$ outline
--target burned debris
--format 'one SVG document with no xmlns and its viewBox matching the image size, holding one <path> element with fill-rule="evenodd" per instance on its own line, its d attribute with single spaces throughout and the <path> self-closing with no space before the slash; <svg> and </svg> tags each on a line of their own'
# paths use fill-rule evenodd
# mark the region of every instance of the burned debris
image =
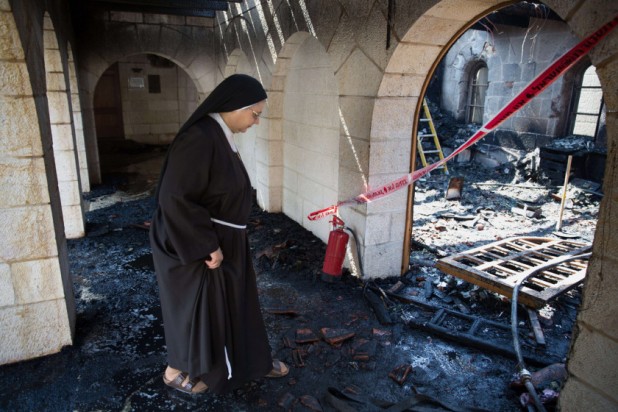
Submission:
<svg viewBox="0 0 618 412">
<path fill-rule="evenodd" d="M 461 246 L 462 231 L 489 234 L 510 209 L 498 205 L 506 200 L 498 194 L 495 204 L 490 196 L 477 193 L 482 187 L 468 173 L 460 201 L 444 201 L 445 177 L 437 201 L 449 206 L 440 209 L 430 205 L 447 227 L 435 237 L 428 235 L 417 238 L 411 256 L 409 272 L 400 277 L 370 281 L 351 276 L 346 269 L 338 282 L 323 282 L 320 275 L 326 247 L 315 236 L 281 214 L 270 214 L 254 209 L 249 227 L 262 307 L 274 354 L 292 367 L 284 381 L 260 380 L 229 396 L 209 397 L 200 402 L 173 397 L 165 392 L 159 373 L 165 363 L 160 311 L 157 306 L 156 283 L 148 250 L 147 227 L 153 199 L 146 195 L 105 206 L 105 197 L 117 195 L 117 188 L 93 192 L 92 203 L 103 205 L 88 213 L 89 236 L 68 243 L 78 299 L 78 343 L 57 356 L 10 367 L 11 382 L 27 388 L 26 379 L 43 371 L 53 377 L 54 399 L 47 399 L 51 382 L 43 385 L 48 390 L 17 390 L 2 406 L 14 410 L 18 403 L 65 405 L 72 401 L 76 409 L 191 410 L 236 409 L 301 411 L 372 410 L 413 405 L 443 410 L 464 410 L 468 408 L 496 411 L 509 411 L 526 400 L 521 385 L 513 376 L 515 362 L 512 352 L 494 350 L 498 344 L 509 349 L 508 298 L 438 270 L 435 263 L 441 258 L 472 248 L 478 241 L 471 237 Z M 556 373 L 537 380 L 544 368 L 563 363 L 579 301 L 580 289 L 576 286 L 536 312 L 537 327 L 528 326 L 528 313 L 521 307 L 519 332 L 526 361 L 531 361 L 533 379 L 538 389 L 559 392 L 560 375 Z M 458 209 L 475 196 L 488 200 L 480 208 Z M 511 218 L 518 224 L 544 221 L 517 216 Z M 572 209 L 567 209 L 565 230 L 573 228 Z M 539 325 L 546 344 L 539 343 L 535 330 Z M 435 224 L 430 215 L 425 216 L 426 231 Z M 71 368 L 56 370 L 57 364 L 70 361 Z M 74 388 L 89 396 L 74 400 Z M 495 347 L 478 347 L 475 340 L 485 341 Z M 470 227 L 462 225 L 473 220 L 464 215 L 473 215 L 478 220 Z M 475 228 L 478 222 L 488 225 L 484 232 Z M 75 381 L 76 374 L 91 378 Z M 555 222 L 550 217 L 548 225 L 552 231 Z M 440 184 L 429 179 L 422 184 Z M 374 296 L 372 305 L 364 296 Z M 574 208 L 581 202 L 575 197 Z M 443 178 L 440 173 L 430 179 Z"/>
<path fill-rule="evenodd" d="M 537 366 L 562 365 L 577 310 L 580 288 L 583 283 L 601 197 L 602 169 L 593 167 L 593 163 L 602 162 L 604 149 L 596 146 L 589 137 L 569 136 L 527 151 L 512 150 L 498 142 L 504 132 L 497 131 L 483 143 L 471 147 L 455 158 L 447 173 L 434 172 L 416 183 L 410 270 L 394 284 L 380 285 L 389 297 L 383 306 L 393 309 L 393 301 L 406 304 L 399 312 L 407 325 L 431 332 L 446 339 L 513 357 L 521 375 L 525 377 L 528 392 L 521 396 L 521 407 L 534 404 L 540 411 L 545 407 L 541 404 L 554 405 L 560 391 L 555 388 L 532 388 L 524 360 Z M 478 126 L 458 124 L 430 103 L 436 126 L 440 131 L 442 144 L 447 152 L 463 144 Z M 568 324 L 553 324 L 556 313 L 569 318 Z M 509 301 L 511 316 L 504 316 Z"/>
<path fill-rule="evenodd" d="M 404 334 L 419 332 L 453 344 L 462 349 L 494 354 L 506 358 L 504 370 L 516 370 L 517 359 L 509 313 L 510 298 L 508 287 L 503 292 L 485 284 L 448 273 L 440 264 L 457 251 L 463 256 L 470 253 L 479 265 L 488 264 L 487 259 L 478 259 L 478 253 L 493 254 L 491 261 L 502 258 L 502 272 L 516 272 L 517 264 L 526 269 L 538 261 L 547 261 L 568 251 L 579 252 L 587 248 L 587 241 L 553 239 L 549 241 L 542 237 L 508 238 L 508 231 L 496 230 L 496 225 L 508 215 L 513 227 L 525 228 L 523 222 L 535 227 L 533 231 L 540 235 L 554 232 L 554 202 L 551 198 L 552 189 L 530 184 L 512 191 L 518 198 L 510 199 L 491 190 L 481 195 L 485 183 L 472 177 L 470 186 L 455 203 L 444 198 L 444 190 L 433 201 L 444 203 L 448 208 L 432 208 L 437 219 L 429 218 L 418 229 L 436 234 L 413 242 L 415 248 L 411 253 L 410 270 L 401 277 L 382 279 L 353 278 L 346 269 L 340 282 L 320 282 L 319 274 L 313 273 L 313 282 L 320 287 L 342 292 L 342 287 L 359 291 L 372 315 L 353 313 L 346 318 L 326 316 L 333 322 L 314 318 L 298 307 L 266 311 L 292 321 L 279 347 L 295 367 L 309 373 L 315 370 L 322 374 L 347 364 L 351 371 L 362 373 L 383 370 L 380 353 L 405 341 Z M 555 292 L 517 305 L 516 332 L 524 360 L 532 366 L 535 376 L 548 368 L 563 368 L 576 315 L 585 263 L 580 261 L 577 267 L 554 268 L 529 282 Z M 433 372 L 409 362 L 393 362 L 385 375 L 392 383 L 415 392 L 425 377 Z M 348 387 L 330 387 L 320 400 L 322 406 L 342 410 L 348 407 L 367 407 L 367 400 Z M 556 379 L 535 385 L 543 402 L 550 409 L 559 394 L 561 376 L 549 374 Z M 570 208 L 567 229 L 578 232 L 580 237 L 590 238 L 593 231 L 594 212 L 587 216 L 587 221 L 575 221 Z M 553 208 L 547 209 L 541 204 L 531 210 L 542 210 L 532 217 L 514 213 L 512 208 L 534 198 L 540 199 L 539 192 L 547 197 L 546 202 Z M 519 385 L 506 377 L 500 384 L 511 390 L 523 407 L 532 401 L 520 379 Z M 289 411 L 303 404 L 303 395 L 291 396 L 288 391 L 279 405 Z M 462 231 L 483 232 L 485 240 L 465 238 Z M 430 177 L 420 184 L 440 181 L 446 187 L 448 178 L 439 175 Z M 475 210 L 467 204 L 471 197 L 487 200 Z M 332 304 L 350 308 L 354 304 L 340 296 Z M 308 256 L 309 252 L 300 241 L 293 253 Z M 374 320 L 381 324 L 369 333 L 361 327 Z M 560 285 L 552 289 L 547 281 L 558 283 L 561 279 L 570 277 L 568 286 Z M 499 242 L 498 249 L 491 249 L 492 240 Z M 293 259 L 285 263 L 289 271 L 293 266 Z M 445 222 L 443 230 L 436 224 L 439 219 Z M 527 248 L 535 251 L 534 257 L 525 252 Z M 451 410 L 447 401 L 441 410 Z M 289 384 L 296 388 L 299 382 L 295 380 Z M 338 310 L 332 307 L 327 316 Z M 509 251 L 515 256 L 508 256 L 503 250 Z M 486 230 L 480 230 L 478 224 L 484 225 Z M 484 170 L 475 169 L 480 175 Z"/>
<path fill-rule="evenodd" d="M 136 410 L 176 409 L 183 410 L 243 409 L 260 410 L 372 410 L 417 405 L 442 410 L 479 410 L 509 411 L 530 401 L 516 369 L 509 320 L 509 297 L 438 269 L 438 261 L 515 236 L 550 237 L 555 232 L 562 187 L 530 180 L 521 182 L 513 163 L 490 170 L 474 162 L 449 164 L 450 176 L 438 170 L 417 183 L 410 270 L 400 277 L 383 279 L 356 278 L 346 269 L 338 282 L 323 282 L 321 275 L 326 248 L 320 240 L 281 214 L 269 214 L 254 208 L 248 228 L 264 315 L 275 355 L 293 367 L 285 381 L 258 381 L 228 397 L 212 397 L 201 403 L 173 398 L 164 392 L 159 374 L 163 364 L 163 339 L 154 278 L 147 243 L 148 222 L 152 208 L 152 197 L 120 193 L 123 181 L 95 191 L 89 200 L 94 207 L 88 215 L 89 236 L 69 243 L 78 301 L 79 344 L 53 359 L 14 367 L 15 376 L 32 376 L 32 368 L 52 369 L 58 359 L 84 359 L 80 364 L 98 369 L 98 390 L 93 391 L 86 380 L 74 384 L 91 397 L 75 402 L 76 409 L 121 409 L 129 405 Z M 535 309 L 518 305 L 518 335 L 525 361 L 530 364 L 533 383 L 549 409 L 560 391 L 565 358 L 580 299 L 581 287 L 576 285 Z M 597 185 L 583 178 L 568 185 L 562 232 L 576 237 L 567 242 L 591 243 L 601 196 Z M 451 177 L 462 176 L 457 200 L 444 198 Z M 64 405 L 73 395 L 72 388 L 56 387 L 56 401 Z M 53 372 L 58 381 L 74 382 L 73 373 L 84 373 L 75 366 L 69 371 Z M 26 397 L 45 397 L 45 392 L 15 394 L 16 403 Z M 514 212 L 514 208 L 534 213 L 530 216 Z"/>
</svg>

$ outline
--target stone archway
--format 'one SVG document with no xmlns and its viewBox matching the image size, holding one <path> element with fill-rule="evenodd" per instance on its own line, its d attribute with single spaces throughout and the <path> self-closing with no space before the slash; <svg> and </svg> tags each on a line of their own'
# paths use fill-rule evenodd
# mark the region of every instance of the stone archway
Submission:
<svg viewBox="0 0 618 412">
<path fill-rule="evenodd" d="M 72 344 L 72 332 L 75 321 L 74 304 L 65 248 L 58 190 L 56 183 L 47 110 L 37 110 L 37 106 L 45 107 L 44 91 L 32 89 L 28 64 L 10 6 L 0 13 L 0 24 L 3 29 L 3 46 L 0 50 L 0 98 L 2 110 L 2 127 L 0 131 L 0 187 L 3 194 L 0 198 L 0 220 L 3 229 L 0 233 L 1 254 L 0 261 L 0 364 L 15 362 L 57 352 L 64 346 Z M 41 42 L 42 25 L 36 29 L 28 28 L 38 34 Z"/>
<path fill-rule="evenodd" d="M 607 104 L 608 153 L 604 184 L 605 194 L 600 209 L 592 256 L 588 270 L 583 300 L 568 362 L 569 377 L 560 398 L 560 410 L 614 410 L 617 404 L 615 371 L 618 364 L 618 329 L 615 321 L 618 311 L 615 296 L 618 280 L 615 272 L 617 241 L 611 234 L 617 231 L 615 186 L 618 179 L 615 142 L 618 136 L 617 93 L 618 51 L 615 46 L 618 32 L 614 32 L 590 53 L 590 58 L 597 70 Z M 404 174 L 414 167 L 415 146 L 403 141 L 415 135 L 414 126 L 421 108 L 420 98 L 424 93 L 432 73 L 451 43 L 473 22 L 494 9 L 508 5 L 513 2 L 488 1 L 472 2 L 464 7 L 454 0 L 445 0 L 439 2 L 419 18 L 403 36 L 388 65 L 377 98 L 372 123 L 372 139 L 388 139 L 394 142 L 399 138 L 402 147 L 410 147 L 408 161 L 398 160 L 399 174 Z M 553 0 L 543 1 L 558 14 L 581 39 L 596 30 L 599 26 L 618 15 L 618 5 L 610 1 L 588 2 L 575 5 Z M 393 274 L 400 272 L 409 259 L 406 239 L 410 239 L 412 209 L 406 206 L 403 198 L 394 198 L 395 209 L 383 214 L 396 225 L 407 229 L 401 242 L 393 242 L 392 247 L 403 253 L 400 268 L 393 266 L 387 269 Z M 380 250 L 376 249 L 368 260 L 376 265 L 384 261 L 379 259 Z M 381 153 L 372 151 L 370 165 L 379 164 Z M 372 166 L 372 175 L 381 172 Z M 404 211 L 408 217 L 405 221 L 400 213 Z M 409 203 L 413 194 L 410 190 Z M 368 231 L 377 229 L 369 226 Z"/>
<path fill-rule="evenodd" d="M 437 65 L 448 49 L 448 45 L 482 16 L 493 10 L 514 3 L 509 1 L 490 0 L 468 4 L 464 8 L 455 0 L 445 0 L 438 3 L 423 14 L 402 36 L 388 63 L 376 97 L 371 128 L 371 141 L 381 142 L 382 150 L 371 150 L 369 163 L 371 175 L 401 176 L 407 174 L 414 166 L 416 140 L 411 138 L 422 104 L 421 98 Z M 367 273 L 376 272 L 395 275 L 407 269 L 412 210 L 409 204 L 412 192 L 407 195 L 404 190 L 391 194 L 389 208 L 383 208 L 379 202 L 367 204 L 367 214 L 373 215 L 374 219 L 368 219 L 366 232 L 379 231 L 385 220 L 394 228 L 405 228 L 400 239 L 391 236 L 390 241 L 366 249 L 365 257 Z"/>
<path fill-rule="evenodd" d="M 118 66 L 121 90 L 118 90 L 123 120 L 122 132 L 125 137 L 141 143 L 166 144 L 170 142 L 180 127 L 197 106 L 199 102 L 214 88 L 214 81 L 211 81 L 212 70 L 207 70 L 208 74 L 201 78 L 197 78 L 195 73 L 190 72 L 186 65 L 168 55 L 161 53 L 138 53 L 120 57 L 105 67 L 97 69 L 98 76 L 93 88 L 88 90 L 84 93 L 87 97 L 89 110 L 84 112 L 84 122 L 87 116 L 92 133 L 88 142 L 88 162 L 94 162 L 99 184 L 102 177 L 101 163 L 100 138 L 96 136 L 95 95 L 99 83 L 108 69 L 115 64 Z M 148 74 L 144 69 L 148 64 L 144 61 L 148 55 L 159 57 L 174 64 L 177 81 L 174 87 L 179 91 L 172 100 L 176 100 L 177 107 L 171 109 L 166 106 L 165 97 L 157 94 L 159 103 L 154 102 L 152 107 L 136 104 L 128 104 L 136 98 L 136 94 L 142 95 L 142 99 L 147 99 L 149 91 Z M 129 90 L 129 77 L 141 78 L 145 88 Z M 160 76 L 164 88 L 167 81 L 171 81 L 165 71 L 150 74 Z M 132 68 L 140 71 L 136 73 L 131 72 Z M 93 171 L 91 166 L 91 176 Z"/>
<path fill-rule="evenodd" d="M 133 170 L 133 162 L 140 164 L 139 169 L 142 173 L 135 174 L 137 180 L 129 179 L 131 184 L 141 188 L 140 179 L 156 179 L 160 166 L 156 146 L 165 146 L 170 144 L 183 124 L 195 110 L 199 103 L 199 92 L 193 81 L 185 71 L 175 63 L 165 57 L 149 53 L 127 56 L 110 66 L 100 78 L 95 90 L 93 101 L 100 169 L 103 176 Z M 129 156 L 118 156 L 124 154 Z"/>
<path fill-rule="evenodd" d="M 198 91 L 200 101 L 216 86 L 218 69 L 211 49 L 214 33 L 211 27 L 200 26 L 192 27 L 181 25 L 176 26 L 171 22 L 136 23 L 128 21 L 118 22 L 112 27 L 107 27 L 103 33 L 84 33 L 84 44 L 89 44 L 88 48 L 79 51 L 79 81 L 82 103 L 83 128 L 86 139 L 86 149 L 91 183 L 101 183 L 101 173 L 93 109 L 94 92 L 100 78 L 108 67 L 127 56 L 143 54 L 154 54 L 172 61 L 186 72 Z M 117 47 L 92 47 L 92 44 L 100 44 L 115 43 L 113 37 L 119 35 L 118 31 L 122 31 L 122 44 Z M 88 41 L 100 35 L 107 36 L 105 41 Z"/>
</svg>

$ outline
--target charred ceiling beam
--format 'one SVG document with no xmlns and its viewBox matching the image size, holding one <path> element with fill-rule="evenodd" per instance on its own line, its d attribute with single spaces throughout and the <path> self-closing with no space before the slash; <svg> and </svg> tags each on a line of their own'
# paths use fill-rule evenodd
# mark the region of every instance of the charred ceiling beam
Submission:
<svg viewBox="0 0 618 412">
<path fill-rule="evenodd" d="M 532 2 L 525 2 L 525 1 L 498 10 L 491 13 L 486 16 L 473 25 L 470 29 L 483 30 L 493 30 L 495 26 L 511 26 L 523 28 L 529 27 L 531 18 L 563 21 L 553 10 L 543 4 Z"/>
<path fill-rule="evenodd" d="M 92 0 L 92 4 L 100 8 L 107 10 L 136 12 L 160 14 L 207 17 L 215 17 L 216 11 L 227 11 L 229 6 L 229 1 L 201 0 Z M 240 1 L 234 0 L 235 3 Z"/>
</svg>

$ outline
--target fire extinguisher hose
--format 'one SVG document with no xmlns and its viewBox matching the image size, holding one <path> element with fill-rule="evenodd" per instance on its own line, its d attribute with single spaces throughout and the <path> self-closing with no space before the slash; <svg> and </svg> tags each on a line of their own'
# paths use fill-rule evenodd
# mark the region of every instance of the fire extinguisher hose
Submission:
<svg viewBox="0 0 618 412">
<path fill-rule="evenodd" d="M 360 244 L 358 240 L 358 238 L 355 232 L 349 227 L 344 225 L 343 229 L 351 233 L 351 234 L 354 239 L 358 261 L 358 263 L 360 278 L 363 279 L 365 278 L 362 263 L 362 259 L 360 249 Z"/>
<path fill-rule="evenodd" d="M 383 290 L 371 280 L 365 278 L 364 270 L 362 264 L 362 257 L 358 238 L 354 230 L 347 226 L 343 226 L 343 230 L 348 231 L 352 236 L 356 245 L 357 261 L 358 259 L 359 278 L 363 285 L 362 295 L 368 302 L 376 314 L 381 324 L 392 324 L 387 307 L 387 302 L 392 303 Z"/>
</svg>

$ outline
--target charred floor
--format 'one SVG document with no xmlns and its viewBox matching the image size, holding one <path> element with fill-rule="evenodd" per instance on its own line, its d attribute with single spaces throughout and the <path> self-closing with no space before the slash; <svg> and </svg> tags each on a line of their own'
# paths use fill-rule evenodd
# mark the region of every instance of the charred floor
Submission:
<svg viewBox="0 0 618 412">
<path fill-rule="evenodd" d="M 458 200 L 444 200 L 450 177 L 436 172 L 416 185 L 414 238 L 409 271 L 399 278 L 368 280 L 380 273 L 355 277 L 346 271 L 333 282 L 324 282 L 321 271 L 326 245 L 283 214 L 266 213 L 254 206 L 249 228 L 261 302 L 274 356 L 290 364 L 292 372 L 284 378 L 257 380 L 229 395 L 190 398 L 166 389 L 161 378 L 165 363 L 165 346 L 157 288 L 148 241 L 148 224 L 153 208 L 152 192 L 162 152 L 143 145 L 121 150 L 133 160 L 125 165 L 119 152 L 111 154 L 104 183 L 88 193 L 87 236 L 68 243 L 77 307 L 76 343 L 56 354 L 0 368 L 0 409 L 10 411 L 117 411 L 184 410 L 268 411 L 425 410 L 467 410 L 506 411 L 525 410 L 526 394 L 517 377 L 517 361 L 513 352 L 509 298 L 437 270 L 436 263 L 446 256 L 514 235 L 551 236 L 555 229 L 558 203 L 553 196 L 558 187 L 527 182 L 514 182 L 515 168 L 488 169 L 472 164 L 451 166 L 450 176 L 464 176 L 464 187 Z M 548 410 L 553 410 L 565 374 L 564 367 L 581 297 L 581 283 L 556 297 L 532 315 L 524 305 L 518 308 L 518 337 L 537 390 L 543 394 Z M 591 243 L 600 196 L 585 191 L 573 192 L 564 219 L 563 232 Z M 528 215 L 515 212 L 522 202 L 534 203 L 541 211 Z M 470 324 L 478 325 L 471 334 Z"/>
</svg>

